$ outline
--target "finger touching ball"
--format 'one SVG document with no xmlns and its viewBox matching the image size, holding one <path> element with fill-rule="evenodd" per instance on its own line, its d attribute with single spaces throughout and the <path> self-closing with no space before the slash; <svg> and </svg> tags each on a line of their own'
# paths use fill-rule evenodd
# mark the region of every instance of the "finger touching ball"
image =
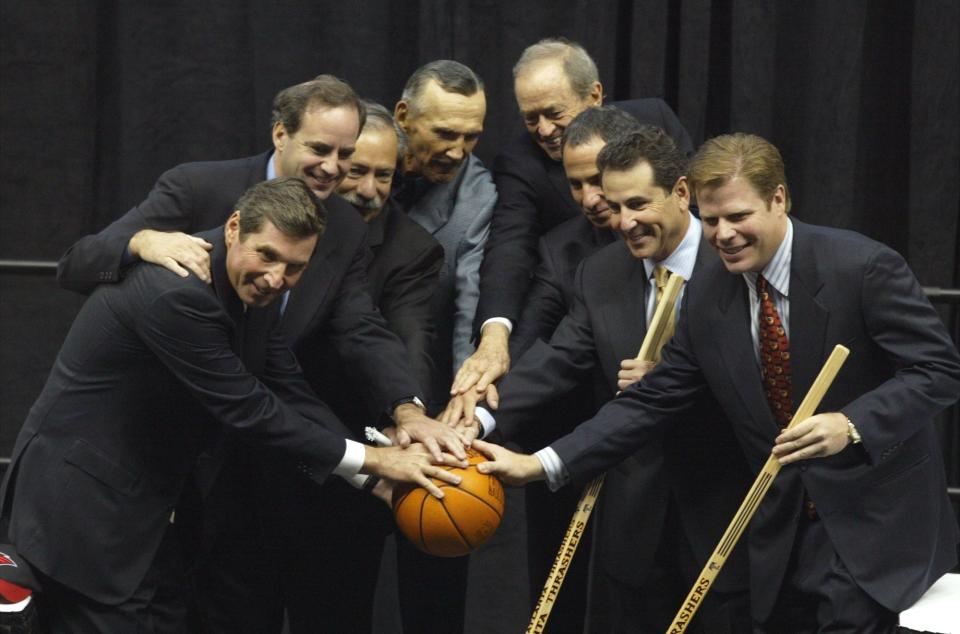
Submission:
<svg viewBox="0 0 960 634">
<path fill-rule="evenodd" d="M 476 464 L 488 460 L 485 456 L 469 448 L 466 453 L 469 464 L 467 468 L 443 467 L 461 477 L 460 485 L 453 485 L 437 480 L 432 480 L 444 493 L 444 499 L 437 499 L 421 487 L 413 486 L 398 487 L 394 492 L 393 503 L 395 520 L 401 532 L 422 551 L 435 556 L 452 557 L 466 555 L 487 541 L 497 529 L 502 517 L 504 506 L 504 490 L 498 478 L 477 471 Z"/>
</svg>

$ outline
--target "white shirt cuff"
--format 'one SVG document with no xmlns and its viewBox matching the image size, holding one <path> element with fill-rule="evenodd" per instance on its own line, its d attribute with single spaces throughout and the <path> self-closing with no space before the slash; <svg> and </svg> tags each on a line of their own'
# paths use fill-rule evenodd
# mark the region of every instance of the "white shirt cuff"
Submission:
<svg viewBox="0 0 960 634">
<path fill-rule="evenodd" d="M 359 473 L 365 460 L 365 445 L 346 438 L 346 448 L 342 459 L 332 472 L 344 479 L 353 486 L 361 489 L 369 477 L 368 475 Z"/>
<path fill-rule="evenodd" d="M 480 331 L 482 337 L 483 330 L 488 324 L 495 323 L 503 324 L 508 330 L 508 334 L 512 332 L 512 322 L 508 318 L 500 317 L 494 317 L 487 320 L 482 323 Z"/>
<path fill-rule="evenodd" d="M 569 475 L 563 463 L 558 455 L 550 446 L 540 450 L 534 454 L 540 462 L 544 469 L 548 488 L 552 491 L 556 491 L 564 485 L 569 482 Z"/>
<path fill-rule="evenodd" d="M 486 438 L 489 434 L 493 432 L 496 427 L 495 419 L 489 411 L 482 407 L 476 407 L 474 411 L 475 415 L 479 420 L 481 425 L 481 438 Z"/>
</svg>

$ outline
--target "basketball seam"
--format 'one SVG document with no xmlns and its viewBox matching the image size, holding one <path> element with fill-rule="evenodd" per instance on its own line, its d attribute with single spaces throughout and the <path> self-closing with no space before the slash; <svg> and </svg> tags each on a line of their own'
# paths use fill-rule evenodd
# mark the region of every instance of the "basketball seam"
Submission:
<svg viewBox="0 0 960 634">
<path fill-rule="evenodd" d="M 465 494 L 469 495 L 473 497 L 477 500 L 490 508 L 497 516 L 502 521 L 502 513 L 498 511 L 495 507 L 483 498 L 468 490 L 463 489 L 456 485 L 445 484 L 440 487 L 441 489 L 448 487 L 453 488 Z"/>
<path fill-rule="evenodd" d="M 469 550 L 473 550 L 475 547 L 460 528 L 455 519 L 447 508 L 445 503 L 441 499 L 440 504 L 451 523 L 464 542 L 467 546 Z"/>
</svg>

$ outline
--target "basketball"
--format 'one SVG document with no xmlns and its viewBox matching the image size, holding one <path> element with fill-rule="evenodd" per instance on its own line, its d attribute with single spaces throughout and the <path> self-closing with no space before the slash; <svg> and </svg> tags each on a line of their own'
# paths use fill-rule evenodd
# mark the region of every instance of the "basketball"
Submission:
<svg viewBox="0 0 960 634">
<path fill-rule="evenodd" d="M 438 480 L 432 480 L 444 493 L 444 499 L 437 499 L 420 486 L 397 486 L 394 492 L 393 503 L 395 520 L 403 535 L 421 550 L 432 555 L 444 557 L 454 557 L 466 555 L 487 541 L 498 528 L 504 510 L 504 491 L 499 479 L 494 476 L 480 473 L 475 465 L 488 459 L 469 447 L 467 451 L 468 468 L 442 467 L 462 477 L 458 487 Z"/>
</svg>

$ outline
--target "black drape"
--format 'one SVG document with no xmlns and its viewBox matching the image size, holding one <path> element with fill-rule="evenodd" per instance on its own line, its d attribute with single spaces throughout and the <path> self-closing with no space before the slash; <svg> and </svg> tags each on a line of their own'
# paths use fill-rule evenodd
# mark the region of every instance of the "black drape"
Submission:
<svg viewBox="0 0 960 634">
<path fill-rule="evenodd" d="M 958 162 L 958 4 L 952 0 L 811 1 L 647 0 L 633 2 L 446 0 L 337 2 L 222 0 L 175 0 L 163 3 L 77 0 L 3 1 L 0 31 L 0 257 L 54 260 L 79 236 L 97 230 L 142 198 L 162 170 L 186 160 L 233 158 L 267 148 L 271 101 L 276 90 L 326 71 L 347 79 L 363 94 L 391 107 L 412 69 L 435 58 L 455 58 L 474 68 L 487 82 L 488 115 L 478 154 L 488 162 L 519 125 L 512 93 L 511 67 L 524 47 L 544 36 L 563 35 L 580 41 L 594 55 L 609 99 L 659 95 L 671 103 L 697 143 L 714 134 L 736 130 L 763 134 L 783 151 L 797 215 L 808 221 L 856 229 L 894 247 L 907 257 L 923 285 L 959 287 L 960 169 Z M 0 409 L 0 456 L 7 454 L 28 407 L 37 394 L 80 299 L 40 278 L 1 274 Z"/>
</svg>

